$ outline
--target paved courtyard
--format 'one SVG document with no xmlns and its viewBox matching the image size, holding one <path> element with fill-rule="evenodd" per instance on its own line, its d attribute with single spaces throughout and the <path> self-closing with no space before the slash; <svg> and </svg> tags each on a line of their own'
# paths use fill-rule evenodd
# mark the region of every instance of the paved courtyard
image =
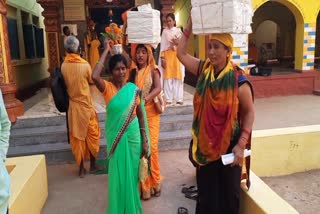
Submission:
<svg viewBox="0 0 320 214">
<path fill-rule="evenodd" d="M 92 214 L 105 213 L 107 205 L 107 175 L 89 175 L 84 179 L 77 178 L 77 167 L 73 164 L 64 164 L 62 165 L 54 165 L 48 166 L 49 196 L 43 211 L 44 214 L 61 214 L 65 213 L 80 214 Z M 163 187 L 161 197 L 152 199 L 148 201 L 143 202 L 144 213 L 149 214 L 176 213 L 179 206 L 187 207 L 190 213 L 194 213 L 195 205 L 195 201 L 185 198 L 181 192 L 182 184 L 191 185 L 195 184 L 195 170 L 188 160 L 186 150 L 160 152 L 160 162 L 163 178 Z M 269 98 L 256 99 L 255 103 L 256 111 L 256 118 L 254 126 L 254 130 L 319 124 L 320 118 L 320 96 L 305 95 L 303 96 L 275 97 Z M 300 212 L 305 214 L 317 213 L 320 209 L 320 170 L 317 170 L 285 176 L 262 178 L 266 183 Z"/>
</svg>

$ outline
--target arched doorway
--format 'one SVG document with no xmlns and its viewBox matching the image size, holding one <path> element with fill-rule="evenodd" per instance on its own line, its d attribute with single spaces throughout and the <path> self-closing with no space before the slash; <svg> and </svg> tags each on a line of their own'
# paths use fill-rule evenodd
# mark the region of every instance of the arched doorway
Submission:
<svg viewBox="0 0 320 214">
<path fill-rule="evenodd" d="M 320 10 L 317 17 L 316 28 L 316 33 L 315 50 L 315 69 L 320 69 Z"/>
<path fill-rule="evenodd" d="M 260 65 L 273 67 L 273 74 L 287 73 L 289 71 L 293 71 L 295 55 L 296 33 L 296 19 L 294 14 L 288 7 L 281 3 L 273 1 L 272 2 L 268 1 L 259 7 L 254 14 L 252 27 L 253 33 L 249 35 L 249 59 L 253 61 L 253 63 Z"/>
</svg>

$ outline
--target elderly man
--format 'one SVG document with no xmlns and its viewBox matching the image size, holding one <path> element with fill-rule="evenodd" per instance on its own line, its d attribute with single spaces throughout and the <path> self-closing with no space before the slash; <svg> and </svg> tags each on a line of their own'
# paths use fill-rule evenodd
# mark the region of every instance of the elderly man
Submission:
<svg viewBox="0 0 320 214">
<path fill-rule="evenodd" d="M 90 64 L 78 55 L 79 41 L 75 36 L 68 36 L 64 43 L 67 54 L 61 68 L 66 85 L 69 98 L 68 120 L 70 131 L 70 144 L 77 163 L 79 167 L 79 177 L 82 178 L 86 175 L 86 170 L 84 166 L 84 160 L 90 159 L 90 173 L 93 173 L 103 168 L 100 166 L 96 166 L 95 162 L 99 150 L 100 130 L 97 115 L 94 108 L 90 91 L 89 84 L 93 84 L 91 77 L 91 73 L 92 73 Z"/>
<path fill-rule="evenodd" d="M 4 163 L 5 161 L 9 145 L 9 139 L 11 123 L 10 122 L 5 108 L 1 90 L 0 91 L 0 212 L 1 214 L 6 213 L 7 213 L 8 207 L 8 203 L 10 192 L 10 178 L 7 171 Z"/>
</svg>

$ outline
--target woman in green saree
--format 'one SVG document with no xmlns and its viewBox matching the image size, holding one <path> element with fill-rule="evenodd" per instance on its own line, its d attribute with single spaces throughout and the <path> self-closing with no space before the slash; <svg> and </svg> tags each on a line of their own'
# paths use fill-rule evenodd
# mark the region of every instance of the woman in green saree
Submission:
<svg viewBox="0 0 320 214">
<path fill-rule="evenodd" d="M 126 58 L 119 54 L 111 57 L 109 63 L 109 68 L 112 74 L 112 81 L 103 80 L 100 76 L 105 61 L 110 49 L 108 42 L 108 38 L 104 42 L 105 49 L 95 67 L 92 76 L 92 78 L 100 92 L 103 94 L 106 104 L 106 117 L 105 134 L 107 146 L 108 162 L 108 201 L 107 214 L 138 214 L 142 213 L 142 208 L 139 193 L 139 165 L 140 157 L 148 154 L 148 131 L 143 103 L 140 99 L 140 89 L 134 84 L 130 83 L 126 83 L 128 67 Z"/>
</svg>

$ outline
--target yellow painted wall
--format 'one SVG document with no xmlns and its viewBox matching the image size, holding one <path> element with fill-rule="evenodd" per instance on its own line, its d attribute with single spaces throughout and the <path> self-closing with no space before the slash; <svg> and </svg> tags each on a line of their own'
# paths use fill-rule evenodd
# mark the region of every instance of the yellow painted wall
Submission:
<svg viewBox="0 0 320 214">
<path fill-rule="evenodd" d="M 11 193 L 9 201 L 9 208 L 10 214 L 20 214 L 25 213 L 36 214 L 40 213 L 43 207 L 48 196 L 48 187 L 46 166 L 45 157 L 44 155 L 37 155 L 33 156 L 28 156 L 12 158 L 8 158 L 6 161 L 6 165 L 10 174 L 11 184 Z"/>
<path fill-rule="evenodd" d="M 34 0 L 7 0 L 7 17 L 13 18 L 17 20 L 19 38 L 20 56 L 20 60 L 13 61 L 13 65 L 12 70 L 14 74 L 16 84 L 18 89 L 23 89 L 49 77 L 48 66 L 47 46 L 46 37 L 44 31 L 44 49 L 45 57 L 37 59 L 25 59 L 25 53 L 23 37 L 21 17 L 21 11 L 31 14 L 35 16 L 39 17 L 39 27 L 45 29 L 43 16 L 41 14 L 43 10 L 41 6 Z"/>
<path fill-rule="evenodd" d="M 307 0 L 309 1 L 303 0 L 274 0 L 274 2 L 278 2 L 285 5 L 298 17 L 299 13 L 302 15 L 303 19 L 306 23 L 313 23 L 316 19 L 320 9 L 320 1 L 316 0 Z M 252 0 L 252 5 L 254 10 L 255 10 L 260 6 L 269 0 Z"/>
<path fill-rule="evenodd" d="M 259 176 L 272 176 L 285 175 L 315 169 L 320 169 L 320 125 L 315 125 L 313 126 L 309 126 L 286 128 L 254 131 L 253 134 L 252 148 L 251 165 L 251 170 L 255 172 Z"/>
<path fill-rule="evenodd" d="M 240 206 L 240 213 L 243 214 L 266 214 L 264 213 L 273 214 L 299 214 L 294 208 L 278 195 L 266 184 L 257 176 L 252 171 L 250 174 L 251 185 L 249 191 L 247 189 L 243 182 L 242 185 L 241 197 Z"/>
<path fill-rule="evenodd" d="M 316 22 L 320 9 L 320 1 L 318 0 L 275 0 L 271 2 L 276 2 L 286 6 L 290 11 L 294 14 L 296 23 L 295 44 L 294 57 L 295 55 L 295 69 L 300 70 L 311 70 L 315 67 L 313 65 L 314 59 L 314 50 L 309 50 L 310 46 L 312 49 L 315 45 L 315 40 L 313 35 L 308 35 L 310 32 L 313 33 L 316 31 Z M 190 8 L 190 0 L 177 0 L 175 4 L 175 13 L 179 12 L 181 19 L 181 23 L 184 27 L 186 23 L 186 18 L 189 14 Z M 265 0 L 252 0 L 252 4 L 254 11 L 256 10 L 265 3 L 271 1 Z M 199 39 L 199 54 L 202 58 L 205 54 L 205 52 L 202 39 Z M 290 53 L 290 48 L 283 51 Z M 193 49 L 191 46 L 189 50 Z M 307 43 L 304 42 L 306 39 Z"/>
</svg>

